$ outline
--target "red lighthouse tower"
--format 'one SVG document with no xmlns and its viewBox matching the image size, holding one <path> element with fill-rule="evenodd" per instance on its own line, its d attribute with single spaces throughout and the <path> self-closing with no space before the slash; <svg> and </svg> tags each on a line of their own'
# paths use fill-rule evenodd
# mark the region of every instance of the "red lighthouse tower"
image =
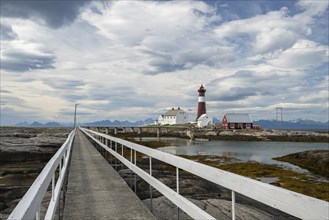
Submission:
<svg viewBox="0 0 329 220">
<path fill-rule="evenodd" d="M 203 114 L 206 114 L 206 110 L 205 95 L 206 90 L 203 86 L 203 85 L 202 83 L 198 91 L 199 92 L 198 105 L 197 117 L 196 120 Z"/>
</svg>

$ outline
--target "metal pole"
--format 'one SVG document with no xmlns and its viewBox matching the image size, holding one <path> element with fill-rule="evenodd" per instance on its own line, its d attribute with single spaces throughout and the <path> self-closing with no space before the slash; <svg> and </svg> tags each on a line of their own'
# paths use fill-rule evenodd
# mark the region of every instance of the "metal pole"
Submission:
<svg viewBox="0 0 329 220">
<path fill-rule="evenodd" d="M 115 168 L 117 171 L 117 166 L 118 162 L 117 158 L 115 158 Z M 115 142 L 115 152 L 117 152 L 117 142 Z"/>
<path fill-rule="evenodd" d="M 130 186 L 132 190 L 133 185 L 132 184 L 132 174 L 133 176 L 132 171 L 130 168 Z M 133 157 L 132 148 L 130 148 L 130 163 L 133 163 L 132 159 Z"/>
<path fill-rule="evenodd" d="M 124 157 L 123 150 L 123 144 L 121 144 L 121 153 L 122 157 Z M 121 170 L 123 170 L 124 166 L 122 162 L 121 165 Z"/>
<path fill-rule="evenodd" d="M 179 169 L 180 168 L 176 167 L 176 189 L 178 195 L 179 193 Z M 177 208 L 177 219 L 179 220 L 180 218 L 179 213 L 180 215 L 180 210 L 178 206 Z"/>
<path fill-rule="evenodd" d="M 55 172 L 52 177 L 52 201 L 55 201 Z"/>
<path fill-rule="evenodd" d="M 109 160 L 111 165 L 113 166 L 112 157 L 110 153 L 109 155 Z M 110 140 L 110 147 L 109 145 L 110 149 L 114 150 L 113 149 L 112 144 L 112 140 Z"/>
<path fill-rule="evenodd" d="M 75 104 L 75 108 L 74 119 L 74 128 L 76 128 L 76 118 L 77 106 L 80 104 Z"/>
<path fill-rule="evenodd" d="M 232 220 L 235 220 L 235 193 L 236 192 L 232 191 Z"/>
<path fill-rule="evenodd" d="M 61 206 L 60 208 L 61 204 L 61 198 L 62 192 L 60 188 L 59 200 L 58 203 L 58 219 L 60 220 L 61 218 L 61 211 L 60 213 L 61 210 Z"/>
<path fill-rule="evenodd" d="M 40 207 L 39 207 L 36 213 L 36 218 L 34 219 L 39 220 L 40 220 Z"/>
<path fill-rule="evenodd" d="M 152 213 L 153 213 L 153 209 L 152 198 L 152 188 L 151 184 L 149 185 L 150 191 L 150 208 Z M 152 175 L 152 157 L 150 157 L 149 160 L 150 172 L 151 177 Z"/>
<path fill-rule="evenodd" d="M 137 192 L 137 184 L 136 177 L 136 173 L 134 173 L 134 180 L 135 186 L 134 191 L 135 189 L 135 195 Z M 136 150 L 134 150 L 134 162 L 135 166 L 137 166 L 136 157 Z"/>
</svg>

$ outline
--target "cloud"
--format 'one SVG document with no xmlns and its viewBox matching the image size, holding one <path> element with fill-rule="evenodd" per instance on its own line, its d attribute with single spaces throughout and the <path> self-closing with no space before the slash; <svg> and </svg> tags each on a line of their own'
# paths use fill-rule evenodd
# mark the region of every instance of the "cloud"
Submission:
<svg viewBox="0 0 329 220">
<path fill-rule="evenodd" d="M 250 96 L 254 96 L 258 94 L 254 91 L 256 89 L 252 87 L 247 88 L 235 87 L 231 87 L 230 90 L 225 93 L 220 94 L 218 95 L 218 99 L 222 101 L 230 101 L 241 100 L 245 99 Z"/>
<path fill-rule="evenodd" d="M 58 28 L 64 25 L 70 24 L 72 22 L 78 17 L 81 8 L 86 5 L 91 1 L 87 0 L 75 0 L 71 1 L 51 0 L 45 0 L 41 1 L 35 0 L 27 1 L 23 1 L 1 0 L 1 16 L 6 17 L 11 17 L 27 19 L 33 19 L 37 21 L 45 21 L 47 25 L 54 28 Z"/>
<path fill-rule="evenodd" d="M 55 63 L 56 56 L 46 49 L 43 45 L 37 43 L 25 42 L 20 40 L 16 40 L 18 41 L 3 42 L 3 50 L 1 50 L 1 69 L 11 71 L 18 72 L 22 72 L 34 69 L 49 69 L 54 68 L 53 64 Z"/>
<path fill-rule="evenodd" d="M 12 93 L 10 91 L 1 89 L 0 92 L 1 93 Z"/>
<path fill-rule="evenodd" d="M 282 2 L 254 1 L 246 3 L 249 9 L 234 1 L 221 2 L 207 1 L 95 1 L 75 7 L 82 12 L 63 22 L 63 13 L 58 13 L 59 19 L 54 19 L 43 14 L 48 8 L 37 11 L 30 5 L 23 14 L 0 15 L 5 37 L 1 39 L 1 88 L 12 93 L 0 93 L 14 96 L 2 100 L 4 107 L 15 109 L 15 114 L 23 113 L 37 105 L 31 112 L 46 121 L 71 121 L 75 103 L 80 103 L 78 111 L 84 116 L 80 120 L 90 121 L 107 119 L 130 120 L 145 119 L 151 115 L 163 113 L 163 108 L 180 107 L 193 110 L 192 114 L 196 113 L 198 96 L 197 90 L 202 82 L 206 87 L 207 111 L 217 117 L 226 112 L 249 112 L 259 118 L 273 118 L 275 114 L 275 107 L 282 103 L 290 113 L 289 118 L 297 117 L 327 119 L 325 100 L 328 83 L 327 73 L 328 67 L 328 44 L 327 13 L 313 4 L 298 6 L 295 1 Z M 312 105 L 317 106 L 312 115 L 308 113 Z M 13 97 L 19 97 L 24 101 L 23 105 Z"/>
<path fill-rule="evenodd" d="M 13 31 L 12 27 L 6 24 L 2 23 L 1 24 L 1 33 L 0 37 L 1 41 L 12 40 L 16 39 L 18 37 L 16 33 Z"/>
<path fill-rule="evenodd" d="M 280 28 L 276 28 L 270 29 L 264 28 L 261 32 L 256 35 L 256 39 L 255 39 L 253 47 L 256 53 L 266 53 L 280 49 L 284 50 L 289 48 L 290 47 L 296 42 L 297 38 L 297 34 L 291 31 L 284 29 Z"/>
<path fill-rule="evenodd" d="M 302 39 L 299 40 L 290 48 L 277 54 L 276 57 L 268 60 L 269 63 L 279 67 L 288 68 L 308 68 L 311 66 L 318 66 L 325 62 L 328 62 L 328 58 L 329 54 L 327 46 L 322 46 L 312 41 Z"/>
<path fill-rule="evenodd" d="M 82 14 L 82 19 L 93 25 L 98 29 L 97 33 L 109 39 L 111 43 L 121 45 L 122 48 L 129 48 L 131 54 L 135 57 L 134 62 L 141 60 L 146 61 L 142 70 L 144 73 L 153 75 L 168 72 L 173 72 L 184 69 L 190 69 L 197 65 L 203 65 L 214 66 L 223 65 L 234 61 L 233 48 L 229 47 L 211 35 L 207 33 L 213 24 L 219 21 L 220 17 L 213 8 L 203 2 L 191 1 L 158 2 L 128 1 L 118 1 L 111 4 L 109 8 L 103 8 L 98 5 L 98 10 L 102 13 L 93 13 L 92 10 Z"/>
<path fill-rule="evenodd" d="M 44 78 L 43 81 L 45 84 L 53 88 L 53 89 L 60 90 L 74 90 L 74 89 L 83 87 L 83 86 L 87 84 L 82 80 L 77 80 L 58 78 Z"/>
<path fill-rule="evenodd" d="M 306 11 L 303 12 L 305 13 L 303 14 L 307 14 L 309 16 L 320 16 L 325 13 L 329 5 L 329 2 L 327 1 L 316 1 L 302 0 L 298 2 L 297 5 L 298 6 Z"/>
<path fill-rule="evenodd" d="M 234 44 L 244 44 L 244 52 L 248 54 L 264 54 L 273 53 L 279 50 L 286 50 L 295 44 L 300 38 L 309 36 L 313 33 L 311 28 L 315 29 L 314 23 L 317 18 L 314 16 L 319 16 L 323 14 L 323 12 L 327 10 L 328 2 L 324 1 L 301 1 L 296 4 L 304 11 L 302 12 L 291 16 L 291 10 L 293 10 L 283 6 L 280 10 L 274 11 L 270 11 L 265 14 L 257 15 L 253 17 L 229 21 L 222 24 L 214 29 L 215 34 L 220 38 L 228 41 Z"/>
<path fill-rule="evenodd" d="M 22 99 L 13 95 L 10 93 L 3 93 L 5 94 L 1 94 L 1 101 L 0 99 L 1 105 L 6 105 L 8 104 L 13 105 L 13 104 L 17 106 L 26 107 L 26 104 L 25 100 Z"/>
</svg>

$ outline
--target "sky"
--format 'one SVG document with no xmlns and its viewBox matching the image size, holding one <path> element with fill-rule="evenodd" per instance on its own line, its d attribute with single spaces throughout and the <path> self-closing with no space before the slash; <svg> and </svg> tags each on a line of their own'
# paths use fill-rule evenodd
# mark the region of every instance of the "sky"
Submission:
<svg viewBox="0 0 329 220">
<path fill-rule="evenodd" d="M 73 123 L 74 107 L 78 102 L 77 113 L 78 122 L 89 122 L 101 120 L 143 120 L 150 117 L 154 119 L 171 107 L 180 107 L 188 112 L 192 121 L 196 116 L 198 94 L 197 90 L 202 83 L 206 89 L 207 114 L 220 119 L 228 112 L 250 113 L 254 120 L 276 118 L 276 107 L 283 107 L 283 120 L 309 119 L 323 122 L 328 121 L 328 56 L 328 0 L 306 0 L 302 1 L 284 0 L 251 1 L 247 0 L 215 1 L 86 1 L 79 0 L 69 1 L 53 0 L 35 1 L 1 0 L 1 125 L 12 125 L 24 121 L 31 122 L 36 121 L 43 122 L 54 121 L 62 123 Z"/>
</svg>

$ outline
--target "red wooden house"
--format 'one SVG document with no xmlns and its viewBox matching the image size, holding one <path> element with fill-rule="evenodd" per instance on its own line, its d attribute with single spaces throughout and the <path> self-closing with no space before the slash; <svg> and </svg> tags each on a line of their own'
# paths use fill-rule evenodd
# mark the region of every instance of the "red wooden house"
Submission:
<svg viewBox="0 0 329 220">
<path fill-rule="evenodd" d="M 224 129 L 253 129 L 253 122 L 249 114 L 245 113 L 226 113 L 223 118 L 221 125 L 221 128 Z"/>
</svg>

